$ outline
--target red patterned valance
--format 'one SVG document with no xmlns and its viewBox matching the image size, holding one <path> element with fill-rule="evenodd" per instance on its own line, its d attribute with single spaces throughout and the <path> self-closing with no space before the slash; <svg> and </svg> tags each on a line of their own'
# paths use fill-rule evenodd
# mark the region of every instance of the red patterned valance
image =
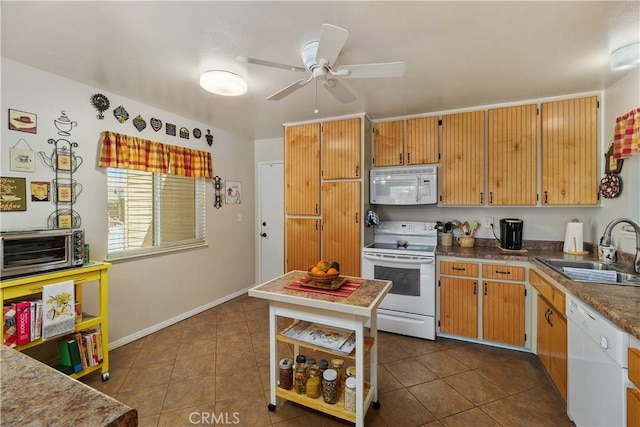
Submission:
<svg viewBox="0 0 640 427">
<path fill-rule="evenodd" d="M 102 142 L 98 167 L 110 167 L 159 173 L 163 173 L 196 178 L 209 178 L 213 177 L 211 153 L 182 147 L 163 144 L 131 136 L 105 131 L 102 135 Z"/>
<path fill-rule="evenodd" d="M 640 152 L 640 107 L 639 107 L 616 119 L 616 125 L 614 135 L 614 157 L 617 159 L 624 159 L 629 157 L 633 154 Z"/>
</svg>

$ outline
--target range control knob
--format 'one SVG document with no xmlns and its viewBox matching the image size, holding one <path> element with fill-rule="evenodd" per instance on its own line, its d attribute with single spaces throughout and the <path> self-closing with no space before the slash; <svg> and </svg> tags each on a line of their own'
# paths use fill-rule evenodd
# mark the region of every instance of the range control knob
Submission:
<svg viewBox="0 0 640 427">
<path fill-rule="evenodd" d="M 609 349 L 610 345 L 609 341 L 606 336 L 602 336 L 600 342 L 601 348 L 605 350 Z"/>
</svg>

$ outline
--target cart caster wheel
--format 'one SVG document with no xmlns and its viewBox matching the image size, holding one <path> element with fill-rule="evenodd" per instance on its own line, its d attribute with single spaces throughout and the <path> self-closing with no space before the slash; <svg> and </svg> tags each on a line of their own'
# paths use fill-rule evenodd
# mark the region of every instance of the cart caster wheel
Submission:
<svg viewBox="0 0 640 427">
<path fill-rule="evenodd" d="M 268 409 L 270 412 L 274 412 L 276 409 L 276 405 L 272 404 L 268 404 Z"/>
<path fill-rule="evenodd" d="M 109 372 L 107 372 L 102 374 L 102 381 L 106 381 L 110 379 L 110 375 Z"/>
<path fill-rule="evenodd" d="M 374 409 L 379 409 L 381 405 L 379 401 L 375 401 L 374 403 L 373 401 L 373 405 Z"/>
</svg>

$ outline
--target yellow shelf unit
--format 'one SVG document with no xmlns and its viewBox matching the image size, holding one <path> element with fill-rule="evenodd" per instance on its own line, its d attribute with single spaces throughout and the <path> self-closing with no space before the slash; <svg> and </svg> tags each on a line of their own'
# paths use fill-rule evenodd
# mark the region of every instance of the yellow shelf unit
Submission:
<svg viewBox="0 0 640 427">
<path fill-rule="evenodd" d="M 82 320 L 76 323 L 75 332 L 81 331 L 91 328 L 99 327 L 102 338 L 103 360 L 100 364 L 89 367 L 80 372 L 72 374 L 72 378 L 78 378 L 100 369 L 103 381 L 109 379 L 108 332 L 108 270 L 112 264 L 101 262 L 93 262 L 82 267 L 60 270 L 52 272 L 13 278 L 0 281 L 0 296 L 4 306 L 5 302 L 41 294 L 44 286 L 71 280 L 75 286 L 75 300 L 81 303 L 83 299 L 83 288 L 86 283 L 98 282 L 98 314 L 94 316 L 84 315 Z M 38 339 L 24 345 L 17 346 L 16 350 L 21 351 L 43 344 L 46 340 Z M 0 327 L 0 343 L 4 343 L 4 330 Z"/>
</svg>

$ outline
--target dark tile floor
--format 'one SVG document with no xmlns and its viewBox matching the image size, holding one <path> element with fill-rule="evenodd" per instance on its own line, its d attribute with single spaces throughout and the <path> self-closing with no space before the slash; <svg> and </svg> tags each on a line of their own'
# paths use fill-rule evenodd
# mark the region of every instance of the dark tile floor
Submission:
<svg viewBox="0 0 640 427">
<path fill-rule="evenodd" d="M 267 302 L 245 295 L 110 352 L 110 380 L 102 382 L 98 372 L 83 378 L 85 383 L 137 409 L 141 426 L 177 426 L 230 424 L 244 426 L 339 426 L 352 424 L 290 402 L 279 401 L 275 412 L 268 412 L 269 390 L 268 367 L 269 355 Z M 566 414 L 564 402 L 550 381 L 537 357 L 531 354 L 445 339 L 430 341 L 381 332 L 379 336 L 379 409 L 370 408 L 366 417 L 366 426 L 573 426 Z M 292 355 L 292 348 L 279 343 L 279 356 Z"/>
</svg>

